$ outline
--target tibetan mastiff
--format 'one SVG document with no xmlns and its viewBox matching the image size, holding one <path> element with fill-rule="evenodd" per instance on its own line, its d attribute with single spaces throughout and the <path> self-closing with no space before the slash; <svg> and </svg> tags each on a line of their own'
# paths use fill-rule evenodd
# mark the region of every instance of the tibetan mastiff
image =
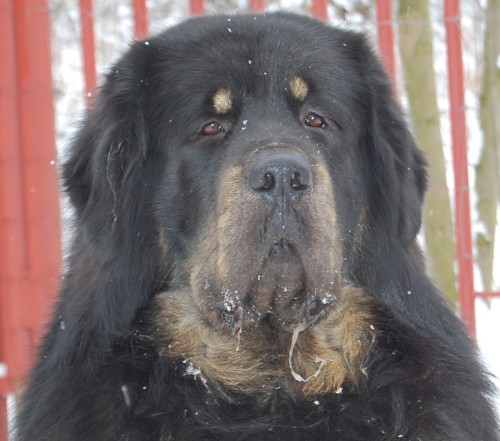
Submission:
<svg viewBox="0 0 500 441">
<path fill-rule="evenodd" d="M 108 74 L 92 110 L 88 114 L 62 170 L 63 184 L 75 209 L 74 235 L 59 301 L 21 405 L 16 432 L 17 441 L 318 440 L 353 441 L 498 441 L 498 432 L 489 396 L 491 389 L 471 341 L 428 277 L 416 240 L 426 184 L 425 161 L 410 132 L 377 57 L 362 35 L 332 28 L 310 18 L 281 14 L 194 18 L 145 41 L 136 42 Z"/>
</svg>

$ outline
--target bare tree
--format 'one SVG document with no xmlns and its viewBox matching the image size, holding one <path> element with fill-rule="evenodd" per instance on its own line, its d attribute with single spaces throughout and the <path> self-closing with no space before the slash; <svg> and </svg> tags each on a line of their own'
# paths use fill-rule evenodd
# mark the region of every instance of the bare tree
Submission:
<svg viewBox="0 0 500 441">
<path fill-rule="evenodd" d="M 497 61 L 500 56 L 500 0 L 489 0 L 486 13 L 486 25 L 484 37 L 484 56 L 481 97 L 480 104 L 480 119 L 484 140 L 479 163 L 476 167 L 477 210 L 482 230 L 476 234 L 475 241 L 478 253 L 477 260 L 484 288 L 490 290 L 493 284 L 493 270 L 494 250 L 497 216 L 497 207 L 500 200 L 500 174 L 499 170 L 500 158 L 500 122 L 498 108 L 500 101 L 500 66 Z"/>
<path fill-rule="evenodd" d="M 399 0 L 399 47 L 401 55 L 405 86 L 414 133 L 432 165 L 429 171 L 430 182 L 424 209 L 424 229 L 426 250 L 432 261 L 433 275 L 439 287 L 451 304 L 455 305 L 457 300 L 456 277 L 454 269 L 455 255 L 453 236 L 453 225 L 449 192 L 446 181 L 446 168 L 440 129 L 440 118 L 437 100 L 435 73 L 433 67 L 434 60 L 429 0 Z"/>
</svg>

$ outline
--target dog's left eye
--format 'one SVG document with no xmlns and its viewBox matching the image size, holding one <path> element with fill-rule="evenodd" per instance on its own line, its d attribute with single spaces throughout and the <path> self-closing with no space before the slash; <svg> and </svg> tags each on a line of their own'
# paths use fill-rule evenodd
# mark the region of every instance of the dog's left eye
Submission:
<svg viewBox="0 0 500 441">
<path fill-rule="evenodd" d="M 211 121 L 203 126 L 200 131 L 202 135 L 206 135 L 208 136 L 213 135 L 224 132 L 224 128 L 221 124 L 216 121 Z"/>
<path fill-rule="evenodd" d="M 304 123 L 308 126 L 314 128 L 324 128 L 328 126 L 328 125 L 325 120 L 322 116 L 314 112 L 309 112 L 305 118 L 304 119 Z"/>
</svg>

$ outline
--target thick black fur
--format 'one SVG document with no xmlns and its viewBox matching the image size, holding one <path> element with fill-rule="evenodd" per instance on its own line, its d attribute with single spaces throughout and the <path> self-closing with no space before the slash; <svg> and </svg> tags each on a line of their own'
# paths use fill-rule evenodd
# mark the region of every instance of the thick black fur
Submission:
<svg viewBox="0 0 500 441">
<path fill-rule="evenodd" d="M 96 101 L 77 136 L 63 171 L 63 183 L 75 208 L 74 238 L 67 264 L 61 295 L 22 403 L 16 431 L 16 441 L 305 440 L 368 441 L 499 441 L 497 427 L 489 398 L 491 385 L 476 356 L 475 348 L 458 319 L 450 312 L 425 272 L 415 239 L 421 223 L 421 206 L 426 184 L 425 164 L 391 92 L 390 84 L 369 44 L 357 33 L 330 28 L 309 18 L 286 14 L 195 18 L 144 42 L 137 42 L 110 71 Z M 341 230 L 344 261 L 343 279 L 364 289 L 379 302 L 382 336 L 377 352 L 370 357 L 368 377 L 356 388 L 346 387 L 342 394 L 310 400 L 289 397 L 285 391 L 275 390 L 270 401 L 262 402 L 258 396 L 239 396 L 231 402 L 207 390 L 200 381 L 185 375 L 181 365 L 159 355 L 157 346 L 146 337 L 150 300 L 158 293 L 187 283 L 183 264 L 194 248 L 195 233 L 206 220 L 217 193 L 217 177 L 227 155 L 236 155 L 240 145 L 267 138 L 286 139 L 289 135 L 317 148 L 331 172 Z M 325 134 L 302 127 L 294 104 L 279 98 L 288 78 L 296 72 L 308 80 L 315 98 L 314 111 L 323 110 L 334 123 Z M 209 98 L 222 84 L 242 93 L 236 99 L 234 112 L 221 118 L 228 130 L 214 138 L 200 137 L 200 127 L 215 117 L 207 111 Z M 254 119 L 259 130 L 251 131 Z"/>
</svg>

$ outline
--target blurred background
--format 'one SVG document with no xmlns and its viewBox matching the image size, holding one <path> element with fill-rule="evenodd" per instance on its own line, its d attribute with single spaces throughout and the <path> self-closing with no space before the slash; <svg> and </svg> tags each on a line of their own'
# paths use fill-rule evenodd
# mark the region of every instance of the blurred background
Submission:
<svg viewBox="0 0 500 441">
<path fill-rule="evenodd" d="M 396 93 L 403 104 L 413 131 L 430 162 L 430 188 L 425 204 L 424 226 L 419 239 L 427 254 L 430 272 L 451 306 L 464 320 L 472 338 L 477 338 L 484 359 L 495 376 L 500 377 L 500 122 L 500 0 L 205 0 L 0 0 L 0 441 L 7 440 L 7 407 L 14 410 L 15 396 L 20 390 L 39 343 L 61 280 L 65 245 L 70 235 L 65 228 L 72 212 L 66 200 L 60 196 L 57 179 L 58 166 L 79 122 L 89 108 L 104 73 L 133 40 L 145 38 L 192 15 L 286 10 L 311 15 L 334 25 L 366 32 L 379 51 Z"/>
</svg>

